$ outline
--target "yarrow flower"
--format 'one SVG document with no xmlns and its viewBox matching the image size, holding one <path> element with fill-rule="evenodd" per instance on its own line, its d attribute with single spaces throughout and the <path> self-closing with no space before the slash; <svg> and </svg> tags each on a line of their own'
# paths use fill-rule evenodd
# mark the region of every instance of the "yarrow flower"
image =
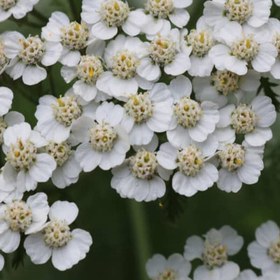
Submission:
<svg viewBox="0 0 280 280">
<path fill-rule="evenodd" d="M 250 185 L 257 183 L 259 177 L 261 173 L 261 171 L 264 167 L 263 160 L 262 161 L 264 146 L 257 147 L 253 147 L 249 146 L 246 142 L 241 143 L 243 144 L 231 143 L 225 144 L 218 153 L 219 162 L 220 162 L 219 178 L 217 182 L 218 188 L 227 192 L 238 192 L 241 188 L 243 183 Z"/>
<path fill-rule="evenodd" d="M 190 30 L 185 29 L 191 17 L 187 10 L 193 0 L 144 0 L 142 8 L 135 9 L 125 0 L 82 0 L 81 15 L 72 10 L 73 21 L 64 12 L 54 11 L 49 18 L 35 10 L 27 18 L 14 23 L 19 26 L 26 24 L 33 28 L 41 24 L 45 25 L 38 35 L 7 31 L 0 34 L 0 141 L 3 153 L 0 174 L 0 250 L 7 254 L 19 248 L 21 257 L 22 244 L 34 264 L 42 264 L 51 259 L 53 266 L 62 271 L 69 269 L 85 257 L 92 243 L 91 235 L 83 230 L 69 228 L 78 215 L 77 204 L 59 200 L 49 208 L 47 194 L 35 192 L 38 183 L 51 183 L 60 190 L 77 183 L 82 172 L 91 172 L 99 169 L 112 172 L 111 186 L 120 197 L 142 202 L 159 200 L 158 204 L 172 219 L 180 210 L 179 196 L 191 197 L 216 185 L 221 191 L 237 193 L 243 184 L 252 185 L 257 183 L 264 165 L 264 147 L 272 137 L 272 126 L 276 119 L 280 99 L 277 94 L 280 75 L 280 20 L 269 16 L 276 13 L 272 8 L 272 0 L 205 0 L 203 15 L 197 19 L 195 15 L 190 22 Z M 251 270 L 240 271 L 239 266 L 229 259 L 242 248 L 243 238 L 229 226 L 209 230 L 203 237 L 193 236 L 187 240 L 184 255 L 173 254 L 167 259 L 160 255 L 154 255 L 146 264 L 147 275 L 153 280 L 233 280 L 280 280 L 280 230 L 274 222 L 269 221 L 256 230 L 256 241 L 250 245 L 248 250 L 252 265 L 263 272 L 259 277 Z M 11 16 L 18 20 L 31 11 L 38 0 L 0 0 L 0 23 Z M 10 110 L 21 106 L 22 95 L 37 107 L 30 108 L 29 120 L 34 109 L 37 122 L 31 128 L 21 113 Z M 191 271 L 191 261 L 198 259 L 203 263 Z M 15 94 L 5 86 L 14 82 Z M 0 271 L 4 264 L 4 259 L 0 254 Z M 56 196 L 50 191 L 50 202 Z M 29 90 L 26 86 L 37 85 Z"/>
<path fill-rule="evenodd" d="M 97 89 L 96 84 L 98 80 L 105 70 L 103 64 L 102 57 L 104 49 L 104 45 L 97 42 L 95 46 L 88 49 L 87 54 L 81 56 L 78 64 L 72 67 L 64 66 L 61 69 L 61 74 L 67 84 L 71 82 L 75 79 L 77 79 L 73 85 L 73 92 L 83 100 L 87 102 L 94 100 L 98 101 L 107 99 L 108 97 L 107 95 Z"/>
<path fill-rule="evenodd" d="M 206 233 L 206 235 L 202 238 L 198 236 L 193 236 L 188 238 L 185 245 L 184 257 L 188 260 L 191 261 L 195 259 L 199 259 L 204 263 L 194 270 L 194 280 L 207 280 L 211 279 L 220 280 L 234 280 L 238 275 L 240 270 L 237 264 L 229 260 L 229 257 L 238 253 L 243 245 L 243 238 L 237 234 L 235 230 L 229 226 L 223 226 L 220 230 L 212 229 Z"/>
<path fill-rule="evenodd" d="M 142 31 L 148 35 L 154 35 L 158 32 L 165 28 L 164 26 L 168 20 L 177 27 L 180 28 L 186 26 L 190 18 L 190 16 L 186 9 L 188 7 L 192 4 L 192 0 L 146 0 L 145 9 L 147 19 L 147 23 L 142 27 Z"/>
<path fill-rule="evenodd" d="M 250 104 L 241 103 L 237 106 L 233 105 L 229 105 L 225 107 L 220 110 L 220 120 L 217 127 L 221 128 L 225 128 L 230 126 L 233 135 L 244 135 L 244 138 L 247 143 L 252 146 L 263 146 L 266 142 L 272 138 L 272 132 L 270 126 L 275 122 L 277 114 L 270 98 L 265 96 L 256 96 Z"/>
<path fill-rule="evenodd" d="M 149 259 L 146 264 L 146 270 L 148 275 L 150 279 L 155 280 L 153 279 L 162 280 L 189 280 L 191 279 L 187 276 L 190 274 L 191 268 L 191 264 L 186 260 L 185 260 L 183 256 L 179 254 L 173 254 L 166 259 L 163 255 L 156 254 Z"/>
<path fill-rule="evenodd" d="M 110 42 L 105 50 L 104 58 L 108 71 L 106 71 L 102 74 L 97 82 L 97 88 L 102 91 L 113 97 L 120 99 L 126 98 L 131 94 L 136 94 L 139 88 L 148 89 L 152 87 L 152 84 L 138 75 L 138 69 L 141 64 L 143 59 L 147 53 L 147 45 L 138 38 L 134 37 L 127 37 L 120 35 Z"/>
<path fill-rule="evenodd" d="M 158 133 L 165 132 L 169 127 L 171 122 L 172 116 L 172 108 L 173 100 L 170 92 L 167 86 L 162 83 L 158 83 L 149 91 L 130 95 L 124 105 L 125 112 L 122 124 L 128 133 L 131 146 L 132 145 L 146 145 L 150 143 L 152 139 L 156 132 Z"/>
<path fill-rule="evenodd" d="M 280 79 L 280 22 L 278 19 L 274 18 L 270 18 L 268 22 L 262 29 L 261 34 L 266 37 L 267 42 L 271 43 L 276 47 L 278 54 L 277 53 L 275 64 L 272 66 L 271 71 L 272 76 L 276 79 Z"/>
<path fill-rule="evenodd" d="M 163 168 L 158 162 L 155 150 L 158 145 L 153 143 L 149 145 L 141 147 L 141 146 L 136 150 L 135 154 L 127 158 L 123 164 L 117 167 L 112 170 L 113 176 L 111 183 L 112 188 L 117 190 L 121 197 L 125 197 L 134 199 L 137 201 L 145 201 L 147 202 L 155 200 L 164 196 L 166 189 L 164 180 L 169 180 L 171 173 L 169 170 Z"/>
<path fill-rule="evenodd" d="M 139 34 L 141 30 L 142 25 L 145 24 L 146 18 L 144 13 L 140 10 L 131 11 L 129 6 L 127 2 L 120 0 L 83 0 L 82 7 L 82 11 L 81 16 L 83 21 L 92 26 L 91 29 L 91 33 L 97 38 L 103 40 L 107 40 L 111 39 L 117 35 L 119 28 L 121 28 L 127 35 L 131 36 L 135 36 Z"/>
<path fill-rule="evenodd" d="M 67 15 L 61 12 L 54 12 L 51 16 L 47 25 L 42 28 L 42 38 L 48 42 L 51 42 L 58 47 L 62 48 L 62 52 L 59 61 L 64 65 L 71 67 L 77 65 L 79 61 L 81 55 L 79 51 L 84 49 L 94 41 L 94 39 L 91 35 L 88 28 L 87 24 L 83 22 L 79 23 L 75 21 L 71 22 L 70 21 Z"/>
<path fill-rule="evenodd" d="M 90 106 L 86 107 L 82 105 L 80 101 L 73 93 L 74 92 L 69 91 L 65 95 L 58 98 L 50 95 L 45 95 L 39 99 L 39 104 L 35 113 L 35 116 L 38 120 L 36 128 L 42 135 L 44 137 L 48 140 L 60 143 L 68 139 L 74 122 L 84 115 L 93 115 L 95 111 L 95 106 Z"/>
<path fill-rule="evenodd" d="M 75 157 L 75 152 L 70 144 L 66 141 L 59 143 L 53 141 L 49 141 L 47 145 L 44 148 L 45 152 L 52 156 L 56 162 L 56 168 L 52 174 L 51 179 L 54 185 L 59 188 L 64 188 L 68 186 L 77 182 L 78 181 L 81 170 L 80 166 Z"/>
<path fill-rule="evenodd" d="M 262 224 L 256 231 L 256 240 L 249 245 L 248 249 L 248 253 L 252 266 L 261 269 L 263 273 L 268 272 L 275 273 L 280 276 L 280 245 L 279 247 L 280 241 L 280 230 L 277 224 L 273 221 L 269 221 Z"/>
<path fill-rule="evenodd" d="M 191 50 L 184 48 L 182 48 L 181 43 L 182 37 L 178 29 L 173 29 L 172 30 L 170 26 L 150 38 L 151 42 L 146 47 L 147 54 L 142 60 L 137 70 L 140 77 L 149 81 L 157 81 L 161 76 L 162 69 L 168 75 L 176 76 L 180 75 L 184 73 L 189 69 L 191 65 L 189 55 Z"/>
<path fill-rule="evenodd" d="M 207 22 L 210 25 L 218 28 L 227 23 L 233 21 L 243 24 L 246 23 L 255 28 L 260 27 L 268 21 L 272 4 L 272 0 L 261 0 L 257 1 L 251 0 L 242 0 L 238 1 L 232 0 L 211 0 L 204 3 L 205 8 L 204 11 L 204 15 Z"/>
<path fill-rule="evenodd" d="M 70 226 L 74 221 L 78 214 L 78 209 L 75 203 L 71 203 L 67 201 L 57 201 L 50 207 L 49 216 L 50 221 L 45 224 L 39 233 L 31 234 L 25 239 L 24 246 L 27 254 L 31 259 L 32 262 L 36 264 L 42 264 L 47 262 L 51 258 L 53 266 L 59 270 L 63 271 L 70 268 L 81 260 L 85 258 L 88 251 L 92 243 L 92 239 L 89 233 L 81 229 L 70 230 Z"/>
<path fill-rule="evenodd" d="M 167 132 L 167 137 L 170 143 L 175 146 L 182 146 L 186 143 L 189 143 L 191 140 L 199 142 L 206 141 L 208 136 L 214 132 L 219 119 L 219 115 L 218 106 L 214 103 L 207 101 L 200 103 L 191 98 L 192 86 L 190 80 L 182 75 L 171 81 L 170 90 L 174 98 L 173 113 L 172 121 Z"/>
<path fill-rule="evenodd" d="M 28 123 L 23 122 L 12 126 L 6 129 L 4 133 L 4 147 L 3 149 L 6 155 L 6 162 L 3 168 L 3 172 L 4 180 L 11 181 L 13 180 L 19 190 L 23 192 L 26 191 L 35 190 L 38 182 L 46 182 L 51 177 L 52 173 L 56 167 L 56 162 L 51 156 L 45 153 L 41 153 L 38 149 L 44 147 L 47 143 L 38 132 L 32 130 Z"/>
<path fill-rule="evenodd" d="M 189 70 L 188 68 L 188 73 L 193 76 L 200 77 L 210 76 L 214 65 L 212 60 L 209 56 L 209 52 L 216 43 L 212 28 L 207 25 L 203 16 L 196 22 L 196 29 L 192 29 L 188 34 L 188 30 L 183 30 L 182 33 L 183 38 L 182 43 L 182 48 L 187 49 L 191 52 L 190 59 L 191 65 Z"/>
<path fill-rule="evenodd" d="M 12 14 L 15 19 L 20 19 L 24 17 L 29 12 L 33 10 L 33 6 L 37 4 L 40 1 L 38 0 L 0 0 L 0 22 L 2 22 L 9 18 Z"/>
<path fill-rule="evenodd" d="M 62 49 L 60 45 L 58 45 L 48 42 L 43 41 L 39 36 L 30 36 L 26 38 L 18 32 L 14 31 L 15 32 L 8 32 L 3 34 L 4 42 L 4 48 L 5 56 L 11 60 L 6 70 L 7 73 L 15 80 L 21 77 L 24 84 L 29 85 L 34 85 L 46 79 L 47 75 L 47 70 L 41 66 L 49 66 L 55 64 L 58 60 L 61 54 Z"/>
<path fill-rule="evenodd" d="M 3 252 L 8 253 L 14 252 L 19 246 L 21 237 L 21 233 L 30 234 L 41 230 L 47 220 L 49 209 L 47 198 L 46 194 L 42 193 L 38 193 L 31 196 L 26 200 L 26 202 L 20 199 L 14 200 L 9 203 L 0 205 L 0 223 L 1 227 L 0 234 L 0 248 Z"/>
<path fill-rule="evenodd" d="M 235 73 L 239 75 L 244 75 L 248 72 L 248 68 L 251 67 L 256 71 L 260 73 L 269 72 L 274 64 L 278 53 L 275 46 L 271 43 L 266 41 L 256 30 L 246 25 L 242 26 L 235 22 L 231 22 L 221 28 L 217 35 L 220 41 L 225 44 L 218 44 L 210 50 L 209 54 L 218 70 L 227 70 Z"/>
<path fill-rule="evenodd" d="M 193 89 L 195 93 L 196 100 L 201 101 L 209 101 L 213 102 L 221 107 L 225 106 L 228 103 L 234 103 L 239 102 L 244 99 L 248 96 L 256 95 L 257 90 L 260 86 L 260 74 L 253 70 L 248 70 L 247 74 L 241 76 L 227 70 L 221 71 L 217 70 L 213 71 L 209 77 L 196 77 L 192 80 L 193 84 Z"/>
<path fill-rule="evenodd" d="M 185 141 L 185 144 L 176 148 L 169 143 L 162 144 L 157 154 L 157 160 L 161 166 L 168 170 L 178 169 L 172 179 L 172 188 L 178 193 L 190 197 L 194 195 L 199 191 L 204 191 L 213 186 L 213 185 L 218 179 L 218 172 L 216 168 L 212 163 L 208 162 L 209 158 L 213 157 L 218 145 L 217 140 L 213 137 L 209 137 L 207 141 L 203 142 L 195 142 L 191 140 L 187 143 L 188 140 Z"/>
<path fill-rule="evenodd" d="M 95 118 L 83 117 L 76 121 L 73 127 L 73 137 L 78 143 L 82 143 L 78 147 L 75 154 L 76 158 L 84 172 L 89 172 L 93 170 L 98 166 L 104 170 L 108 170 L 123 163 L 126 153 L 130 147 L 129 139 L 125 130 L 121 125 L 123 117 L 124 111 L 122 107 L 111 103 L 105 102 L 97 108 Z"/>
</svg>

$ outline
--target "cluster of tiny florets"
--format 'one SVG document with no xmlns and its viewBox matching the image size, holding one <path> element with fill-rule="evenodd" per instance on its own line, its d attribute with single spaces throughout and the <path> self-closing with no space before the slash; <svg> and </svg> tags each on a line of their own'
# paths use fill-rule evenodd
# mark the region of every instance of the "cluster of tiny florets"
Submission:
<svg viewBox="0 0 280 280">
<path fill-rule="evenodd" d="M 196 22 L 187 11 L 193 0 L 145 0 L 141 8 L 132 7 L 126 0 L 82 0 L 81 13 L 77 15 L 78 8 L 70 15 L 55 10 L 48 19 L 34 6 L 40 1 L 0 0 L 0 22 L 12 17 L 22 25 L 31 25 L 35 28 L 42 23 L 42 29 L 35 34 L 23 34 L 17 31 L 6 31 L 0 35 L 0 142 L 3 154 L 3 163 L 0 174 L 0 223 L 0 252 L 13 253 L 21 243 L 33 263 L 42 263 L 51 258 L 54 267 L 60 270 L 69 269 L 85 256 L 92 243 L 91 235 L 83 230 L 73 230 L 71 225 L 78 213 L 77 204 L 59 200 L 49 207 L 47 194 L 37 192 L 38 184 L 50 181 L 61 190 L 78 182 L 81 174 L 100 170 L 112 172 L 111 187 L 123 198 L 148 202 L 160 199 L 163 210 L 173 201 L 174 191 L 178 196 L 191 197 L 214 186 L 223 191 L 236 193 L 245 185 L 256 185 L 264 167 L 263 158 L 266 143 L 272 138 L 272 128 L 277 116 L 275 105 L 280 105 L 271 89 L 280 80 L 280 20 L 271 16 L 271 1 L 235 0 L 204 0 L 203 13 Z M 157 254 L 147 264 L 148 276 L 154 280 L 189 280 L 191 269 L 190 263 L 195 257 L 201 260 L 201 266 L 194 273 L 193 280 L 238 280 L 239 267 L 229 259 L 242 248 L 243 240 L 229 225 L 218 230 L 213 228 L 204 236 L 187 239 L 184 256 L 175 253 L 167 260 Z M 265 241 L 248 250 L 253 265 L 264 270 L 256 255 L 261 253 L 265 264 L 280 265 L 280 246 L 279 237 L 271 240 L 263 251 Z M 21 106 L 22 94 L 37 106 L 33 110 L 37 121 L 32 128 L 22 114 L 9 109 Z M 34 93 L 25 87 L 36 85 Z M 231 270 L 233 275 L 229 279 L 225 275 Z M 22 79 L 23 86 L 13 81 Z M 23 20 L 28 12 L 32 15 Z"/>
</svg>

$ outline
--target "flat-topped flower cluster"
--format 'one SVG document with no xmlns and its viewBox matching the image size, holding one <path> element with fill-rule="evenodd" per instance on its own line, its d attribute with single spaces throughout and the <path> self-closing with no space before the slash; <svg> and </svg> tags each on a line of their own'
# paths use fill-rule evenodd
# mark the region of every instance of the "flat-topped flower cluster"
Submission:
<svg viewBox="0 0 280 280">
<path fill-rule="evenodd" d="M 193 280 L 280 280 L 280 230 L 277 224 L 272 221 L 268 221 L 260 226 L 256 231 L 256 240 L 249 245 L 247 249 L 251 265 L 256 269 L 260 270 L 262 276 L 257 276 L 256 272 L 250 269 L 240 271 L 239 265 L 231 260 L 232 256 L 236 255 L 242 249 L 244 242 L 243 238 L 231 227 L 226 225 L 218 229 L 213 228 L 201 237 L 196 235 L 189 237 L 186 241 L 183 254 L 176 253 L 166 258 L 158 253 L 154 255 L 146 262 L 146 271 L 150 279 L 155 280 L 191 280 L 190 274 Z M 198 259 L 201 264 L 192 269 L 191 262 Z"/>
<path fill-rule="evenodd" d="M 147 202 L 162 198 L 166 193 L 166 187 L 169 182 L 174 191 L 188 198 L 215 185 L 222 191 L 237 193 L 243 184 L 250 185 L 257 183 L 264 165 L 263 158 L 265 145 L 272 137 L 271 127 L 276 119 L 276 111 L 271 99 L 262 89 L 261 77 L 267 77 L 280 80 L 280 20 L 270 17 L 272 0 L 214 0 L 205 2 L 203 15 L 198 20 L 194 29 L 186 30 L 190 17 L 187 8 L 192 4 L 192 0 L 147 0 L 143 9 L 133 9 L 127 2 L 119 0 L 82 0 L 81 21 L 71 21 L 67 15 L 58 11 L 53 12 L 40 34 L 31 34 L 27 37 L 16 31 L 8 31 L 0 35 L 0 75 L 8 75 L 14 80 L 21 79 L 26 86 L 35 85 L 48 78 L 48 67 L 58 63 L 62 64 L 61 75 L 70 88 L 66 93 L 56 91 L 39 98 L 35 114 L 38 123 L 33 129 L 19 112 L 10 111 L 14 94 L 8 87 L 0 87 L 0 140 L 5 157 L 5 163 L 1 170 L 0 181 L 0 196 L 3 226 L 0 232 L 0 248 L 7 254 L 17 249 L 21 231 L 28 236 L 25 241 L 26 252 L 34 263 L 45 263 L 51 256 L 55 267 L 62 270 L 69 268 L 84 257 L 91 243 L 91 238 L 83 230 L 70 231 L 69 225 L 76 216 L 55 216 L 59 205 L 74 205 L 66 202 L 56 202 L 49 211 L 46 201 L 45 211 L 33 218 L 32 202 L 37 196 L 46 198 L 44 194 L 31 196 L 24 202 L 23 198 L 31 191 L 36 190 L 38 183 L 50 181 L 58 188 L 65 188 L 77 182 L 81 172 L 92 172 L 98 167 L 113 174 L 111 186 L 121 197 Z M 12 15 L 17 19 L 23 17 L 39 1 L 11 0 L 0 0 L 0 22 Z M 207 268 L 213 262 L 225 262 L 229 248 L 214 248 L 224 256 L 218 260 L 212 260 L 211 241 L 209 256 L 203 256 Z M 178 279 L 164 274 L 160 279 Z"/>
</svg>

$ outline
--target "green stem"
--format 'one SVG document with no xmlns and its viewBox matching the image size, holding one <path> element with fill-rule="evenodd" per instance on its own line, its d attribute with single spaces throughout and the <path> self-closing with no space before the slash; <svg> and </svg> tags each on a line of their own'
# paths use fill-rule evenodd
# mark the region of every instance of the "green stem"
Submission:
<svg viewBox="0 0 280 280">
<path fill-rule="evenodd" d="M 151 253 L 148 230 L 145 210 L 142 204 L 138 203 L 134 201 L 130 200 L 128 203 L 129 213 L 130 211 L 130 216 L 132 231 L 132 235 L 134 239 L 135 249 L 135 255 L 137 259 L 138 268 L 137 266 L 138 273 L 136 274 L 139 275 L 139 280 L 146 280 L 148 279 L 146 274 L 145 267 L 146 262 L 151 255 Z"/>
</svg>

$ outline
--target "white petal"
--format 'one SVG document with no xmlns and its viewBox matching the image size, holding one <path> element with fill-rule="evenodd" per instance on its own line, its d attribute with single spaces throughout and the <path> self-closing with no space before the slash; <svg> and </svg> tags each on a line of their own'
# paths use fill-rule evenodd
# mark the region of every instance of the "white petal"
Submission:
<svg viewBox="0 0 280 280">
<path fill-rule="evenodd" d="M 174 61 L 164 67 L 164 69 L 165 73 L 173 76 L 177 76 L 182 74 L 186 72 L 190 67 L 191 65 L 189 56 L 184 53 L 178 53 L 175 58 Z"/>
<path fill-rule="evenodd" d="M 279 228 L 276 223 L 272 221 L 268 221 L 260 226 L 256 231 L 256 238 L 258 243 L 262 246 L 266 248 L 268 248 L 272 243 L 277 242 L 280 232 Z"/>
<path fill-rule="evenodd" d="M 184 256 L 187 260 L 191 261 L 198 258 L 199 260 L 202 257 L 204 249 L 204 242 L 201 237 L 197 236 L 192 236 L 188 238 L 184 247 Z"/>
<path fill-rule="evenodd" d="M 9 229 L 4 232 L 0 234 L 0 248 L 3 252 L 7 253 L 11 253 L 15 251 L 18 247 L 20 243 L 20 234 L 21 233 L 12 231 Z"/>
<path fill-rule="evenodd" d="M 160 165 L 165 168 L 169 170 L 172 170 L 176 168 L 177 167 L 176 160 L 177 154 L 177 150 L 172 146 L 168 143 L 165 143 L 160 146 L 160 149 L 157 154 L 157 159 Z"/>
<path fill-rule="evenodd" d="M 43 239 L 44 238 L 42 233 L 36 233 L 38 234 L 33 234 L 25 238 L 24 247 L 28 256 L 30 257 L 32 262 L 35 264 L 43 264 L 47 262 L 51 256 L 52 252 L 51 248 L 46 245 Z"/>
<path fill-rule="evenodd" d="M 103 40 L 107 40 L 111 39 L 117 34 L 118 30 L 118 28 L 116 27 L 109 27 L 104 23 L 102 21 L 98 21 L 100 22 L 95 23 L 92 27 L 91 31 L 94 36 L 99 39 Z"/>
<path fill-rule="evenodd" d="M 84 172 L 89 172 L 93 170 L 100 164 L 102 157 L 101 153 L 98 153 L 93 150 L 90 144 L 91 143 L 83 143 L 85 144 L 81 144 L 77 149 L 75 154 L 76 158 Z"/>
<path fill-rule="evenodd" d="M 0 87 L 0 115 L 2 116 L 8 112 L 11 107 L 13 98 L 13 93 L 9 88 L 5 87 Z"/>
<path fill-rule="evenodd" d="M 174 190 L 175 191 L 180 194 L 185 196 L 190 197 L 196 194 L 197 193 L 197 189 L 192 186 L 191 181 L 192 177 L 188 177 L 183 174 L 179 172 L 176 172 L 172 179 L 172 186 Z"/>
<path fill-rule="evenodd" d="M 43 154 L 38 154 L 36 157 L 36 161 L 34 165 L 30 168 L 29 173 L 30 175 L 35 181 L 40 182 L 46 182 L 50 178 L 52 173 L 56 167 L 56 163 L 55 161 L 50 155 L 42 153 Z"/>
<path fill-rule="evenodd" d="M 137 68 L 137 74 L 141 77 L 149 81 L 155 81 L 159 79 L 161 75 L 161 71 L 159 66 L 157 64 L 153 64 L 151 58 L 147 57 L 147 58 L 142 59 L 139 66 Z"/>
<path fill-rule="evenodd" d="M 188 21 L 189 21 L 190 17 L 189 13 L 186 10 L 182 9 L 177 9 L 175 8 L 174 10 L 169 16 L 170 21 L 176 26 L 180 28 L 181 28 L 187 25 Z"/>
<path fill-rule="evenodd" d="M 50 220 L 58 219 L 59 220 L 67 222 L 68 226 L 69 225 L 75 221 L 73 220 L 76 220 L 79 210 L 75 203 L 66 201 L 57 201 L 50 206 L 49 216 Z"/>
<path fill-rule="evenodd" d="M 23 78 L 23 83 L 27 85 L 33 85 L 37 84 L 46 79 L 47 75 L 47 71 L 43 68 L 38 66 L 27 66 L 24 71 L 23 73 L 22 80 Z"/>
<path fill-rule="evenodd" d="M 187 77 L 183 76 L 179 76 L 172 80 L 170 84 L 170 90 L 172 94 L 175 98 L 175 100 L 179 100 L 181 98 L 185 96 L 190 96 L 192 91 L 192 84 L 191 82 Z"/>
<path fill-rule="evenodd" d="M 242 183 L 236 173 L 237 172 L 232 172 L 226 170 L 226 169 L 223 169 L 219 170 L 219 178 L 217 182 L 217 187 L 222 190 L 226 192 L 234 192 L 234 193 L 238 192 L 241 188 L 242 187 Z"/>
</svg>

